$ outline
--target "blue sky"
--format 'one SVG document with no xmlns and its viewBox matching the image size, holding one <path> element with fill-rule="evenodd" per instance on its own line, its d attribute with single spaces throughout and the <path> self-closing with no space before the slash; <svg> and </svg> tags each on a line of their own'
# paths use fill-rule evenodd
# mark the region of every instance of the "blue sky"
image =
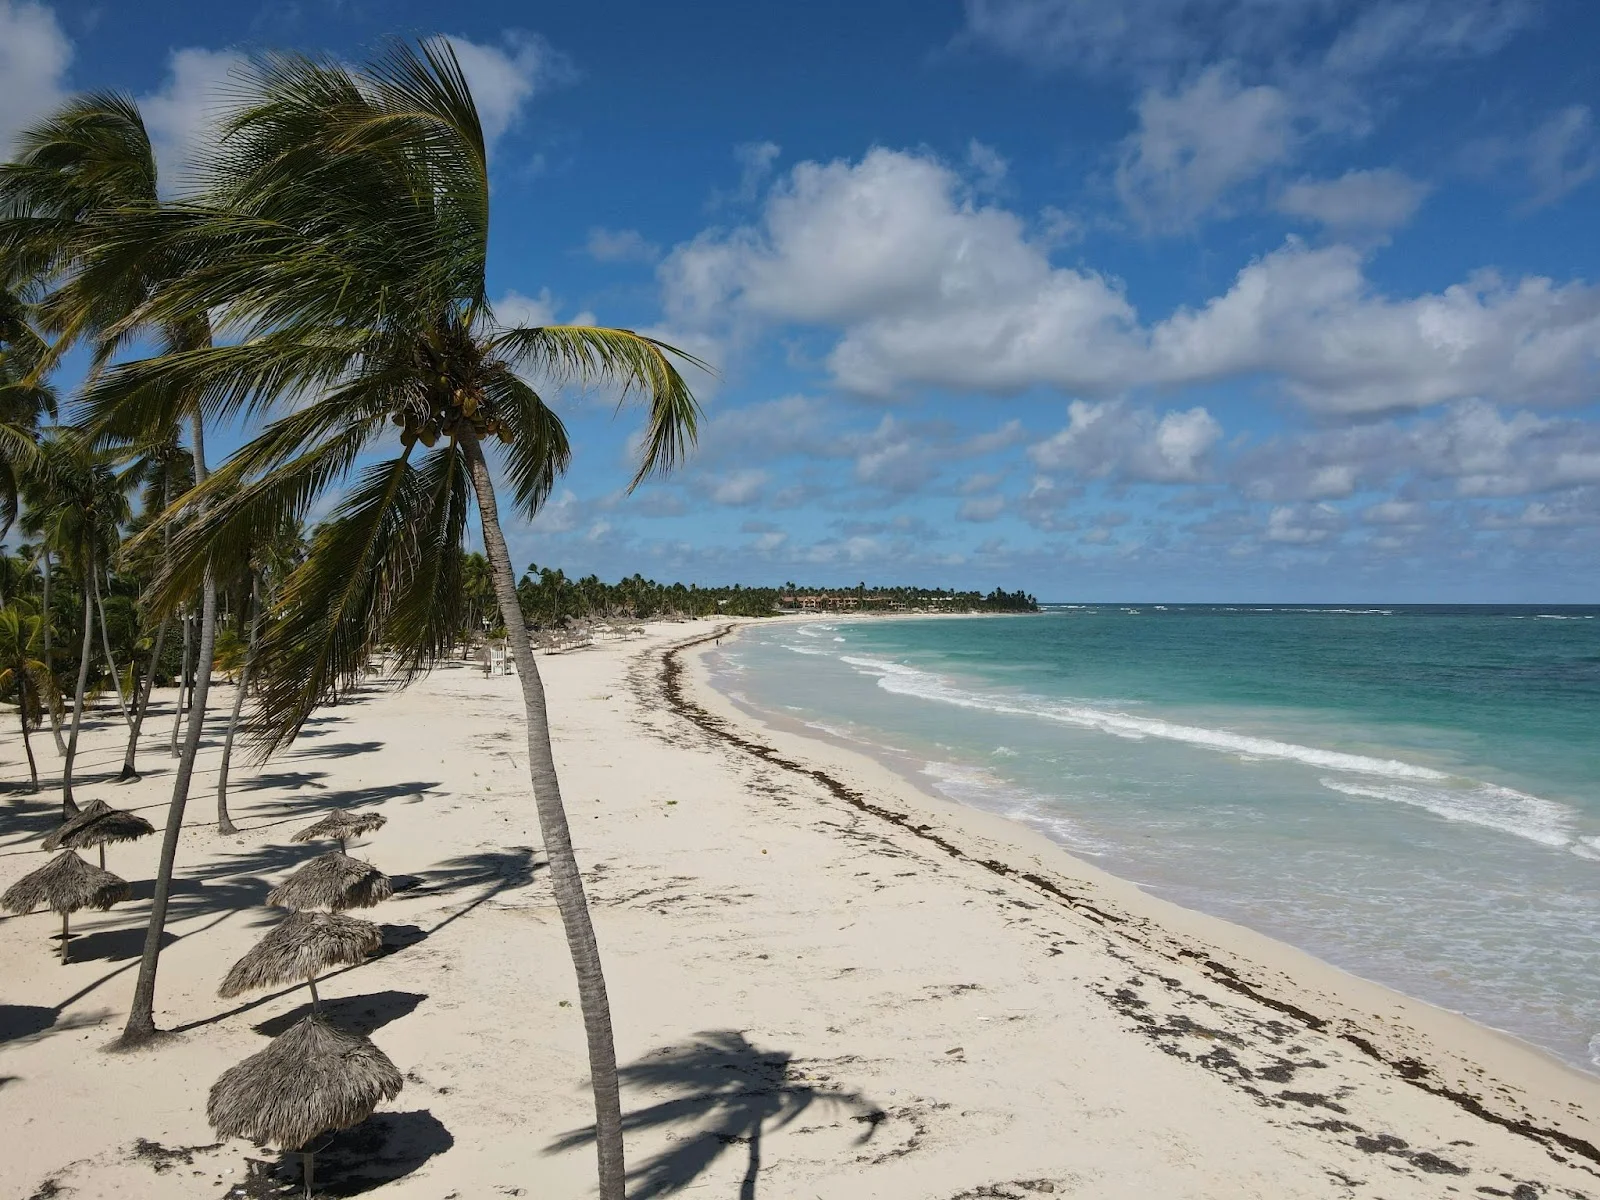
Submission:
<svg viewBox="0 0 1600 1200">
<path fill-rule="evenodd" d="M 512 534 L 518 561 L 703 582 L 868 581 L 1023 587 L 1047 599 L 1594 601 L 1600 581 L 1600 114 L 1600 7 L 1580 0 L 1061 0 L 773 4 L 515 3 L 0 3 L 0 137 L 75 88 L 115 86 L 140 96 L 173 187 L 237 55 L 281 45 L 358 57 L 388 34 L 454 38 L 493 136 L 493 293 L 508 320 L 589 320 L 650 330 L 711 360 L 700 452 L 678 477 L 623 494 L 636 418 L 597 396 L 563 397 L 576 463 L 541 520 Z"/>
</svg>

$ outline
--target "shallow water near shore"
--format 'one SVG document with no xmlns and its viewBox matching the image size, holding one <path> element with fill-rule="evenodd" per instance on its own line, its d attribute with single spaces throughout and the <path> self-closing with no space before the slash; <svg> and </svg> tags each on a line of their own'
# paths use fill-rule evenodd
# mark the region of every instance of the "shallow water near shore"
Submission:
<svg viewBox="0 0 1600 1200">
<path fill-rule="evenodd" d="M 1600 653 L 1600 608 L 1136 606 L 1058 606 L 1039 616 L 972 620 L 818 620 L 754 626 L 708 658 L 715 685 L 766 717 L 871 753 L 949 798 L 1019 820 L 1154 893 L 1273 935 L 1339 966 L 1526 1039 L 1589 1071 L 1600 1069 Z"/>
</svg>

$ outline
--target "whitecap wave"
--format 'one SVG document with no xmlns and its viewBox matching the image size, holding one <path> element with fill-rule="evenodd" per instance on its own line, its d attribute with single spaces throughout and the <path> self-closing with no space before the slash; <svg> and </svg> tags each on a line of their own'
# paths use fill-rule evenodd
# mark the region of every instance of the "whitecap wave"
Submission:
<svg viewBox="0 0 1600 1200">
<path fill-rule="evenodd" d="M 1237 755 L 1297 761 L 1324 769 L 1393 777 L 1438 780 L 1449 778 L 1444 772 L 1399 761 L 1333 751 L 1256 736 L 1188 725 L 1080 704 L 1067 704 L 1024 695 L 988 695 L 962 689 L 931 673 L 884 660 L 845 655 L 840 660 L 877 677 L 879 686 L 890 692 L 966 708 L 1039 718 L 1091 729 L 1134 740 L 1150 737 L 1182 742 Z"/>
<path fill-rule="evenodd" d="M 901 664 L 868 657 L 842 656 L 840 660 L 872 676 L 885 691 L 958 707 L 1047 720 L 1134 740 L 1153 738 L 1180 742 L 1228 754 L 1244 761 L 1272 760 L 1297 762 L 1323 770 L 1364 777 L 1361 783 L 1323 778 L 1323 785 L 1348 795 L 1393 801 L 1421 807 L 1445 819 L 1475 824 L 1588 857 L 1600 858 L 1600 839 L 1587 840 L 1575 836 L 1572 811 L 1563 804 L 1494 784 L 1457 777 L 1440 770 L 1398 760 L 1324 749 L 1253 735 L 1189 725 L 1076 703 L 1066 703 L 1025 695 L 996 695 L 966 690 L 937 675 Z"/>
<path fill-rule="evenodd" d="M 1565 805 L 1505 787 L 1477 781 L 1451 779 L 1450 785 L 1432 786 L 1395 782 L 1370 785 L 1323 777 L 1321 785 L 1344 795 L 1399 803 L 1421 808 L 1445 819 L 1492 829 L 1551 847 L 1569 849 L 1587 858 L 1582 841 L 1575 836 L 1572 827 L 1573 814 Z"/>
<path fill-rule="evenodd" d="M 794 653 L 811 656 L 832 657 L 827 651 L 790 644 L 784 644 L 784 648 Z"/>
</svg>

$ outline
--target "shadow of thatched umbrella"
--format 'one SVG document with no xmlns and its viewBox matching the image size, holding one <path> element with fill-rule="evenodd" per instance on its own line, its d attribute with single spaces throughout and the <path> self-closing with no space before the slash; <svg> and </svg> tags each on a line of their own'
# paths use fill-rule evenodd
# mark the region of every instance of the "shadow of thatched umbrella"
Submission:
<svg viewBox="0 0 1600 1200">
<path fill-rule="evenodd" d="M 154 827 L 149 821 L 133 813 L 112 808 L 102 800 L 94 799 L 79 813 L 65 822 L 43 841 L 45 851 L 54 851 L 63 847 L 75 849 L 99 847 L 100 869 L 105 869 L 105 845 L 132 840 L 153 834 Z"/>
<path fill-rule="evenodd" d="M 355 812 L 337 811 L 294 834 L 290 840 L 294 843 L 306 843 L 318 840 L 336 840 L 339 844 L 339 852 L 345 853 L 347 841 L 359 835 L 380 829 L 386 822 L 387 818 L 381 814 L 373 812 Z"/>
<path fill-rule="evenodd" d="M 0 897 L 0 906 L 20 916 L 42 905 L 62 915 L 61 963 L 66 964 L 69 958 L 69 916 L 73 912 L 86 907 L 103 911 L 120 901 L 128 899 L 130 890 L 126 880 L 82 860 L 75 851 L 68 849 L 59 854 L 43 867 L 22 878 Z"/>
<path fill-rule="evenodd" d="M 382 933 L 375 924 L 338 914 L 297 910 L 284 919 L 233 965 L 218 991 L 222 998 L 232 998 L 249 991 L 305 981 L 310 990 L 314 1013 L 321 1009 L 314 977 L 333 966 L 357 965 L 382 946 Z"/>
<path fill-rule="evenodd" d="M 296 910 L 320 909 L 335 912 L 351 908 L 367 908 L 389 898 L 393 892 L 392 881 L 372 865 L 337 851 L 331 851 L 309 861 L 268 894 L 266 903 L 271 906 Z"/>
<path fill-rule="evenodd" d="M 220 1135 L 241 1137 L 302 1153 L 306 1198 L 312 1195 L 315 1152 L 306 1148 L 311 1139 L 326 1131 L 344 1129 L 364 1121 L 382 1100 L 392 1099 L 402 1090 L 403 1078 L 395 1066 L 368 1038 L 338 1030 L 316 1015 L 308 1016 L 260 1051 L 223 1073 L 209 1091 L 207 1119 Z"/>
</svg>

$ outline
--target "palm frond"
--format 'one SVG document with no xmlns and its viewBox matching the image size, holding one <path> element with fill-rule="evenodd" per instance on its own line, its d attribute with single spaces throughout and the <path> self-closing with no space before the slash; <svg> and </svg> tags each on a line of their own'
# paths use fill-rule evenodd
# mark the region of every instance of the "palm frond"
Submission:
<svg viewBox="0 0 1600 1200">
<path fill-rule="evenodd" d="M 565 428 L 558 415 L 547 406 L 535 390 L 508 369 L 492 372 L 484 389 L 490 399 L 500 427 L 504 459 L 516 503 L 523 513 L 531 519 L 542 507 L 557 480 L 566 470 L 570 461 L 570 446 Z"/>
<path fill-rule="evenodd" d="M 549 326 L 536 328 L 521 327 L 504 330 L 490 340 L 491 349 L 511 365 L 561 384 L 606 382 L 619 388 L 625 401 L 633 393 L 642 393 L 648 406 L 647 427 L 639 465 L 630 487 L 636 487 L 649 476 L 670 470 L 681 462 L 694 442 L 701 408 L 671 358 L 675 357 L 709 373 L 709 366 L 686 352 L 630 330 L 582 326 Z"/>
<path fill-rule="evenodd" d="M 417 531 L 425 527 L 427 515 L 440 513 L 437 479 L 411 465 L 412 446 L 396 458 L 368 468 L 335 517 L 318 528 L 307 557 L 285 580 L 258 647 L 261 689 L 247 732 L 263 756 L 292 739 L 317 705 L 336 698 L 358 682 L 394 606 L 418 570 Z"/>
</svg>

